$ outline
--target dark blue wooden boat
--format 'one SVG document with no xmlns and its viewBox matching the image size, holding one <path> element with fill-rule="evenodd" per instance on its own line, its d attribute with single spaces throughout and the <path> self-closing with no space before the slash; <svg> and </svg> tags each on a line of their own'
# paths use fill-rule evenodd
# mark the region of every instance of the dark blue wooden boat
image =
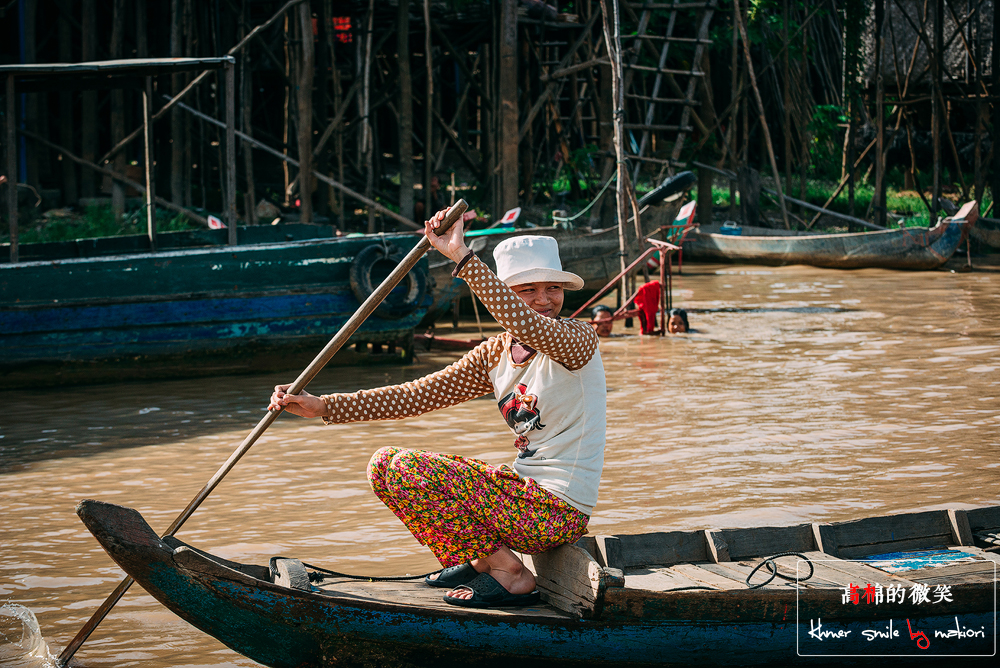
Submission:
<svg viewBox="0 0 1000 668">
<path fill-rule="evenodd" d="M 683 246 L 684 260 L 745 263 L 778 266 L 798 264 L 841 269 L 872 268 L 931 270 L 944 265 L 967 236 L 974 221 L 944 219 L 933 228 L 908 228 L 848 234 L 826 234 L 742 226 L 735 227 L 701 226 L 686 237 Z"/>
<path fill-rule="evenodd" d="M 418 234 L 400 234 L 377 237 L 331 237 L 329 226 L 290 225 L 244 229 L 240 246 L 208 245 L 226 231 L 159 234 L 157 252 L 141 251 L 146 237 L 123 238 L 49 244 L 40 249 L 21 246 L 26 262 L 0 264 L 0 370 L 17 382 L 70 382 L 284 370 L 301 366 L 299 357 L 308 361 L 359 307 L 359 301 L 418 240 Z M 413 330 L 432 302 L 425 259 L 351 339 L 360 345 L 338 357 L 343 364 L 370 360 L 369 343 L 386 360 L 408 362 L 412 353 Z M 385 249 L 399 251 L 387 258 Z M 365 356 L 355 354 L 364 346 Z"/>
<path fill-rule="evenodd" d="M 416 582 L 368 582 L 333 577 L 311 583 L 304 566 L 295 559 L 272 559 L 271 565 L 246 565 L 218 558 L 172 537 L 160 539 L 135 510 L 96 501 L 83 501 L 76 511 L 110 556 L 151 595 L 188 622 L 253 660 L 273 667 L 498 665 L 537 666 L 602 665 L 606 666 L 835 664 L 885 661 L 878 656 L 960 658 L 964 665 L 996 665 L 996 553 L 987 551 L 1000 532 L 1000 507 L 933 511 L 828 524 L 589 537 L 525 561 L 536 572 L 543 603 L 531 608 L 491 610 L 458 609 L 442 602 L 441 591 Z M 771 563 L 792 580 L 778 579 L 752 590 L 743 581 L 765 557 L 792 550 L 811 560 L 815 575 L 805 580 L 808 564 L 800 558 L 775 558 Z M 850 600 L 851 585 L 905 591 L 904 602 Z M 912 602 L 909 593 L 923 584 L 929 588 L 929 601 Z M 869 641 L 865 633 L 885 632 L 891 625 L 897 636 Z M 751 582 L 763 582 L 769 566 L 754 573 Z M 948 586 L 946 598 L 934 594 L 937 586 Z"/>
</svg>

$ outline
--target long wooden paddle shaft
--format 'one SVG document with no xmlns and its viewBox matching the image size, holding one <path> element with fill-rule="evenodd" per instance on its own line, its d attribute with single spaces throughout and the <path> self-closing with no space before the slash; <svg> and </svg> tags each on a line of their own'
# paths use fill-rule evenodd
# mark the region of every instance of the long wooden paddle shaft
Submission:
<svg viewBox="0 0 1000 668">
<path fill-rule="evenodd" d="M 307 386 L 382 302 L 430 248 L 430 241 L 424 236 L 383 281 L 293 383 L 288 390 L 289 394 L 298 394 Z M 245 439 L 168 528 L 163 537 L 174 535 L 271 424 L 284 409 L 279 409 L 268 412 Z M 127 576 L 97 610 L 57 659 L 58 665 L 65 666 L 72 657 L 126 592 L 133 582 L 131 577 Z M 439 236 L 447 231 L 469 207 L 464 199 L 459 199 L 447 212 L 444 220 L 436 231 Z"/>
</svg>

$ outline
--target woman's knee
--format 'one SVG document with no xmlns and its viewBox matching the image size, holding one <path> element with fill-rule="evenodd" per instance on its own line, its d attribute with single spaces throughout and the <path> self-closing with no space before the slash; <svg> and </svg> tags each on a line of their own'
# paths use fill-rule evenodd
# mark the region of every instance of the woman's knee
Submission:
<svg viewBox="0 0 1000 668">
<path fill-rule="evenodd" d="M 385 486 L 386 477 L 393 458 L 402 450 L 400 448 L 390 447 L 383 447 L 375 452 L 372 456 L 368 464 L 367 471 L 367 477 L 373 489 L 377 491 Z"/>
</svg>

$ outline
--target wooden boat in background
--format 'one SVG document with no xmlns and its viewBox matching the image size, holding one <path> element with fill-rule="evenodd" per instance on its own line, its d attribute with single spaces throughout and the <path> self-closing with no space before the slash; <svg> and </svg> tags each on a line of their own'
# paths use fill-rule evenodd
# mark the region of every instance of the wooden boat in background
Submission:
<svg viewBox="0 0 1000 668">
<path fill-rule="evenodd" d="M 147 237 L 124 237 L 22 246 L 19 264 L 0 263 L 0 368 L 11 383 L 59 384 L 143 378 L 186 377 L 292 369 L 304 365 L 359 307 L 359 277 L 366 274 L 379 281 L 396 264 L 383 256 L 385 248 L 407 252 L 419 239 L 419 234 L 392 234 L 381 237 L 332 237 L 332 227 L 312 225 L 278 225 L 240 228 L 241 245 L 225 245 L 226 229 L 158 234 L 158 251 L 149 253 Z M 352 338 L 355 348 L 338 353 L 338 363 L 405 362 L 412 357 L 413 331 L 431 304 L 425 259 Z"/>
<path fill-rule="evenodd" d="M 991 249 L 1000 250 L 1000 220 L 989 218 L 980 218 L 977 222 L 976 226 L 970 232 L 972 238 Z"/>
<path fill-rule="evenodd" d="M 935 269 L 945 264 L 968 235 L 975 222 L 975 217 L 969 212 L 968 217 L 944 219 L 931 229 L 910 228 L 846 234 L 826 234 L 744 226 L 740 227 L 703 226 L 688 235 L 683 245 L 683 257 L 687 261 L 725 262 L 757 264 L 777 266 L 798 264 L 841 269 L 872 268 L 923 270 Z"/>
<path fill-rule="evenodd" d="M 826 524 L 585 537 L 575 544 L 524 559 L 536 574 L 543 602 L 533 607 L 485 610 L 452 607 L 441 600 L 442 591 L 418 582 L 373 582 L 332 577 L 312 582 L 305 566 L 295 559 L 274 558 L 269 565 L 247 565 L 219 558 L 172 537 L 159 538 L 136 510 L 96 501 L 83 501 L 76 512 L 111 557 L 151 595 L 188 622 L 254 661 L 277 668 L 315 666 L 415 666 L 492 665 L 501 666 L 805 665 L 879 661 L 879 655 L 961 657 L 962 665 L 995 665 L 996 541 L 1000 533 L 1000 507 L 931 511 Z M 763 558 L 791 551 L 799 556 L 769 561 L 787 577 L 750 590 L 744 580 L 763 584 L 769 568 Z M 851 599 L 852 586 L 881 592 L 879 602 Z M 864 633 L 892 628 L 898 635 L 874 643 Z M 928 638 L 930 651 L 918 646 L 920 632 Z M 906 596 L 888 601 L 889 586 Z M 926 585 L 927 600 L 911 594 Z M 831 635 L 816 638 L 817 627 Z"/>
</svg>

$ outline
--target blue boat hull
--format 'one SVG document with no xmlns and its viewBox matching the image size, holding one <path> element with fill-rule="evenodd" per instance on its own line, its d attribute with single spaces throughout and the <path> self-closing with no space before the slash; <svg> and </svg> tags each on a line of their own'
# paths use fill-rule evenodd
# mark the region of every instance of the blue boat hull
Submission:
<svg viewBox="0 0 1000 668">
<path fill-rule="evenodd" d="M 97 369 L 106 363 L 116 377 L 129 376 L 130 362 L 142 362 L 134 372 L 145 374 L 152 364 L 168 360 L 180 375 L 194 374 L 207 358 L 237 358 L 271 348 L 289 351 L 309 347 L 314 354 L 360 306 L 350 284 L 351 266 L 358 252 L 375 241 L 367 237 L 227 247 L 185 249 L 165 252 L 0 265 L 0 368 L 24 370 L 77 365 Z M 393 317 L 370 316 L 351 341 L 400 346 L 391 359 L 408 361 L 412 348 L 412 330 L 425 315 L 432 300 L 428 294 L 417 307 L 402 310 Z M 413 235 L 399 235 L 388 240 L 405 252 L 414 244 Z M 417 271 L 427 272 L 425 262 Z M 261 371 L 259 365 L 245 370 Z"/>
<path fill-rule="evenodd" d="M 258 663 L 279 668 L 303 666 L 498 665 L 540 666 L 607 665 L 761 665 L 865 662 L 850 655 L 872 656 L 872 645 L 861 632 L 882 627 L 892 618 L 898 629 L 908 615 L 916 630 L 953 628 L 952 610 L 914 616 L 914 608 L 886 609 L 882 616 L 859 618 L 859 609 L 842 605 L 840 590 L 803 590 L 805 599 L 797 608 L 796 592 L 698 592 L 694 595 L 661 597 L 661 604 L 641 603 L 624 589 L 611 590 L 600 619 L 583 619 L 553 610 L 485 611 L 372 601 L 326 591 L 301 591 L 271 583 L 266 567 L 246 566 L 212 557 L 173 538 L 159 539 L 136 511 L 96 501 L 83 501 L 76 512 L 113 559 L 155 598 L 188 622 Z M 946 656 L 979 654 L 963 661 L 972 666 L 996 651 L 992 587 L 976 589 L 978 599 L 962 615 L 963 627 L 989 629 L 985 640 L 933 640 L 935 652 Z M 827 630 L 840 632 L 841 638 L 809 639 L 809 620 L 796 616 L 797 609 L 804 615 L 818 615 Z M 904 638 L 883 647 L 893 655 L 927 656 L 903 631 Z"/>
</svg>

